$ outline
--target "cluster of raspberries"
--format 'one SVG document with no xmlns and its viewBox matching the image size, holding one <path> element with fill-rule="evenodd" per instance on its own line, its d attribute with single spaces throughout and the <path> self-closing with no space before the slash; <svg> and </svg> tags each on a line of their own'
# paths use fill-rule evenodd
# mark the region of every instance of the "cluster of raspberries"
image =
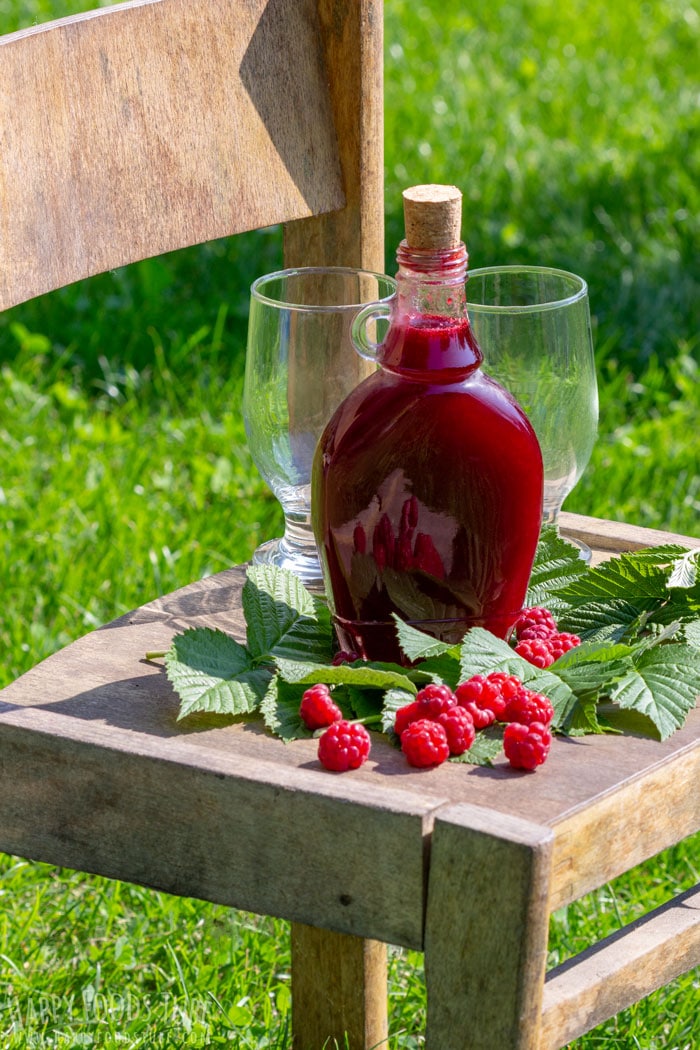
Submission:
<svg viewBox="0 0 700 1050">
<path fill-rule="evenodd" d="M 396 711 L 394 730 L 410 765 L 420 768 L 434 767 L 469 750 L 474 743 L 476 732 L 496 722 L 504 724 L 504 751 L 511 766 L 532 771 L 546 760 L 551 743 L 550 727 L 554 714 L 551 701 L 545 696 L 527 688 L 517 676 L 495 671 L 488 675 L 475 675 L 452 690 L 447 685 L 429 684 L 418 692 L 415 699 Z M 319 759 L 326 768 L 337 771 L 359 768 L 370 754 L 371 738 L 364 724 L 345 720 L 327 685 L 317 684 L 304 691 L 299 712 L 303 723 L 312 731 L 324 730 L 319 740 Z M 580 644 L 579 636 L 558 631 L 552 612 L 542 606 L 523 609 L 514 627 L 515 652 L 536 666 L 545 668 L 570 649 Z M 333 661 L 335 665 L 357 659 L 357 654 L 341 652 Z"/>
<path fill-rule="evenodd" d="M 459 755 L 469 750 L 474 742 L 476 731 L 497 721 L 505 724 L 504 737 L 504 751 L 511 765 L 516 768 L 533 770 L 545 761 L 551 744 L 550 725 L 554 715 L 552 704 L 548 698 L 525 687 L 519 678 L 499 671 L 486 676 L 476 675 L 457 686 L 454 692 L 447 686 L 431 684 L 421 689 L 414 700 L 397 711 L 394 728 L 409 764 L 421 768 L 439 765 L 451 756 Z"/>
<path fill-rule="evenodd" d="M 476 675 L 458 686 L 454 693 L 447 685 L 429 684 L 418 692 L 415 699 L 397 711 L 394 728 L 409 764 L 420 769 L 440 765 L 452 755 L 461 755 L 472 747 L 477 730 L 498 721 L 505 723 L 504 749 L 511 766 L 531 771 L 544 762 L 551 744 L 550 726 L 554 713 L 551 703 L 547 697 L 526 688 L 518 678 L 504 673 L 493 673 L 487 676 Z M 326 684 L 317 684 L 304 691 L 300 708 L 301 718 L 310 730 L 325 729 L 319 740 L 318 758 L 327 769 L 341 771 L 358 768 L 368 757 L 371 745 L 369 733 L 361 723 L 345 721 Z"/>
<path fill-rule="evenodd" d="M 581 640 L 579 636 L 565 632 L 559 632 L 557 624 L 550 610 L 544 607 L 534 606 L 523 610 L 514 626 L 515 641 L 515 652 L 534 665 L 540 668 L 546 668 L 566 652 L 580 644 Z"/>
</svg>

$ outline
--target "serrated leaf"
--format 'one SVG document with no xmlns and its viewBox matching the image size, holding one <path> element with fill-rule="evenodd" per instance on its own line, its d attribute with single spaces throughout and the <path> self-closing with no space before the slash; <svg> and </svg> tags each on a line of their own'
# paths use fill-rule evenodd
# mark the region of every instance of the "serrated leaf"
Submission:
<svg viewBox="0 0 700 1050">
<path fill-rule="evenodd" d="M 352 685 L 360 687 L 386 690 L 395 687 L 402 688 L 415 695 L 417 691 L 416 686 L 406 674 L 399 670 L 388 669 L 391 665 L 376 665 L 369 663 L 356 665 L 342 664 L 337 666 L 283 659 L 276 660 L 279 673 L 287 682 L 301 684 L 306 686 L 322 682 L 329 685 Z"/>
<path fill-rule="evenodd" d="M 636 650 L 630 646 L 618 644 L 599 645 L 592 643 L 582 643 L 559 658 L 552 667 L 555 673 L 578 694 L 596 692 L 606 695 L 613 683 L 621 678 L 634 666 L 632 658 Z"/>
<path fill-rule="evenodd" d="M 676 544 L 664 544 L 658 546 L 641 548 L 632 552 L 628 552 L 623 556 L 641 564 L 668 565 L 688 552 L 688 548 L 682 545 Z"/>
<path fill-rule="evenodd" d="M 562 605 L 557 593 L 563 587 L 587 572 L 587 568 L 580 556 L 580 549 L 559 535 L 555 526 L 545 526 L 541 533 L 531 574 L 525 604 L 529 606 L 544 605 L 556 613 Z"/>
<path fill-rule="evenodd" d="M 667 643 L 643 651 L 635 661 L 635 668 L 614 685 L 610 692 L 610 698 L 622 708 L 633 708 L 649 718 L 655 725 L 662 740 L 666 738 L 683 725 L 688 712 L 695 707 L 700 691 L 700 653 L 692 647 L 681 644 Z"/>
<path fill-rule="evenodd" d="M 332 631 L 328 607 L 310 594 L 295 574 L 272 566 L 260 565 L 249 567 L 242 595 L 242 604 L 246 620 L 248 648 L 254 657 L 302 657 L 319 661 L 330 660 L 332 656 Z"/>
<path fill-rule="evenodd" d="M 181 701 L 178 720 L 196 712 L 236 715 L 252 713 L 258 707 L 265 693 L 271 672 L 261 668 L 255 668 L 249 651 L 224 632 L 207 628 L 194 628 L 175 636 L 165 659 L 166 674 Z"/>
<path fill-rule="evenodd" d="M 369 724 L 374 721 L 379 721 L 381 716 L 382 704 L 381 694 L 375 690 L 366 690 L 353 686 L 337 686 L 333 691 L 333 697 L 344 712 L 345 717 L 359 719 Z"/>
<path fill-rule="evenodd" d="M 313 735 L 302 721 L 299 715 L 299 709 L 304 688 L 297 685 L 291 685 L 283 680 L 276 674 L 270 681 L 264 698 L 260 706 L 260 710 L 264 723 L 269 730 L 286 742 L 297 739 L 308 738 Z"/>
<path fill-rule="evenodd" d="M 460 680 L 464 681 L 476 674 L 486 675 L 498 671 L 518 676 L 528 688 L 546 695 L 553 704 L 555 711 L 555 723 L 557 727 L 566 723 L 578 702 L 575 694 L 557 675 L 548 670 L 537 668 L 514 652 L 508 644 L 482 628 L 472 628 L 467 633 L 461 647 L 460 664 Z"/>
<path fill-rule="evenodd" d="M 659 739 L 659 732 L 655 725 L 647 716 L 632 708 L 623 709 L 612 703 L 599 703 L 598 708 L 599 719 L 606 732 L 637 735 Z"/>
<path fill-rule="evenodd" d="M 696 585 L 691 588 L 676 588 L 669 590 L 667 600 L 649 614 L 654 621 L 662 624 L 666 624 L 678 619 L 682 624 L 697 619 L 700 615 L 700 585 Z"/>
<path fill-rule="evenodd" d="M 642 557 L 637 552 L 630 554 L 621 554 L 591 569 L 563 588 L 559 595 L 573 607 L 588 603 L 621 601 L 642 609 L 649 609 L 667 598 L 666 587 L 666 575 L 663 569 L 653 558 Z"/>
<path fill-rule="evenodd" d="M 393 731 L 395 722 L 396 712 L 402 707 L 415 699 L 415 695 L 401 688 L 390 688 L 384 693 L 382 710 L 381 714 L 382 718 L 382 732 L 387 733 Z"/>
<path fill-rule="evenodd" d="M 667 581 L 668 588 L 690 588 L 694 586 L 698 579 L 698 558 L 700 555 L 700 549 L 695 549 L 687 552 L 682 556 L 673 562 L 672 569 Z"/>
<path fill-rule="evenodd" d="M 461 680 L 460 673 L 459 647 L 454 647 L 448 652 L 436 657 L 430 657 L 423 661 L 415 668 L 408 672 L 413 681 L 431 681 L 439 684 L 444 683 L 454 690 Z"/>
<path fill-rule="evenodd" d="M 688 623 L 682 625 L 682 633 L 685 640 L 688 644 L 700 649 L 700 619 L 696 619 Z"/>
<path fill-rule="evenodd" d="M 492 766 L 495 759 L 501 754 L 503 747 L 503 729 L 499 727 L 493 727 L 477 733 L 474 743 L 468 751 L 458 756 L 454 756 L 449 760 L 453 763 L 459 763 L 483 766 Z"/>
<path fill-rule="evenodd" d="M 582 640 L 600 642 L 608 641 L 617 642 L 628 636 L 633 636 L 639 628 L 646 613 L 644 609 L 623 599 L 613 599 L 607 602 L 597 601 L 589 602 L 574 608 L 569 607 L 559 618 L 559 629 L 577 634 Z"/>
<path fill-rule="evenodd" d="M 395 622 L 397 635 L 400 647 L 407 659 L 412 662 L 430 657 L 439 656 L 449 652 L 453 648 L 450 644 L 442 642 L 430 635 L 412 626 L 394 614 L 393 618 Z"/>
</svg>

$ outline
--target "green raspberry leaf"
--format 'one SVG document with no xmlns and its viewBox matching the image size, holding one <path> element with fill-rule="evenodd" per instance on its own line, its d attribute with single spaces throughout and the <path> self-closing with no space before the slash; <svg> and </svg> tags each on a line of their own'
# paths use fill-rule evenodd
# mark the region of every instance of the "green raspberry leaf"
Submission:
<svg viewBox="0 0 700 1050">
<path fill-rule="evenodd" d="M 541 532 L 530 580 L 525 604 L 529 606 L 546 606 L 556 613 L 563 607 L 557 593 L 563 587 L 587 572 L 586 566 L 580 556 L 580 549 L 559 535 L 556 526 L 546 525 Z"/>
<path fill-rule="evenodd" d="M 432 636 L 412 626 L 394 614 L 393 618 L 396 624 L 397 637 L 402 651 L 409 661 L 413 662 L 430 657 L 437 657 L 450 652 L 454 647 L 438 640 Z"/>
<path fill-rule="evenodd" d="M 700 649 L 700 619 L 695 619 L 683 625 L 682 630 L 682 635 L 686 643 L 696 648 Z"/>
<path fill-rule="evenodd" d="M 410 678 L 399 669 L 394 670 L 393 665 L 365 663 L 332 665 L 318 664 L 297 660 L 277 659 L 276 663 L 279 673 L 285 681 L 306 686 L 320 682 L 330 685 L 344 685 L 385 690 L 395 687 L 400 687 L 415 695 L 417 688 Z"/>
<path fill-rule="evenodd" d="M 619 644 L 601 644 L 585 642 L 562 655 L 549 669 L 555 673 L 578 694 L 593 692 L 606 695 L 614 683 L 626 675 L 634 666 L 633 657 L 640 648 Z"/>
<path fill-rule="evenodd" d="M 631 554 L 621 554 L 588 571 L 563 588 L 560 596 L 574 608 L 591 603 L 626 602 L 640 609 L 651 609 L 668 597 L 666 585 L 666 572 L 655 557 L 637 552 Z"/>
<path fill-rule="evenodd" d="M 460 649 L 456 647 L 441 656 L 430 657 L 421 662 L 418 666 L 407 671 L 408 676 L 417 683 L 424 684 L 431 682 L 438 684 L 445 684 L 454 690 L 461 680 L 460 659 L 459 660 Z"/>
<path fill-rule="evenodd" d="M 612 703 L 602 702 L 598 704 L 597 713 L 601 724 L 606 732 L 642 736 L 658 739 L 659 735 L 657 728 L 649 717 L 632 708 L 623 709 Z"/>
<path fill-rule="evenodd" d="M 313 734 L 302 721 L 299 714 L 300 704 L 305 687 L 289 684 L 276 675 L 270 681 L 260 708 L 265 726 L 274 734 L 286 742 L 297 739 L 310 738 Z"/>
<path fill-rule="evenodd" d="M 685 644 L 667 643 L 645 649 L 635 660 L 635 667 L 612 686 L 609 697 L 623 709 L 632 708 L 651 720 L 661 739 L 665 739 L 683 725 L 688 712 L 694 708 L 700 694 L 700 651 Z"/>
<path fill-rule="evenodd" d="M 272 566 L 261 565 L 249 567 L 242 595 L 242 603 L 247 625 L 248 648 L 254 658 L 278 657 L 311 659 L 320 662 L 331 659 L 333 638 L 329 611 L 325 603 L 313 597 L 293 573 Z"/>
<path fill-rule="evenodd" d="M 578 699 L 569 686 L 550 670 L 537 668 L 521 657 L 505 642 L 484 629 L 477 627 L 468 631 L 462 644 L 460 660 L 460 681 L 465 681 L 476 674 L 487 675 L 494 672 L 503 672 L 518 676 L 528 688 L 546 695 L 553 704 L 555 711 L 555 724 L 559 726 L 565 724 L 578 703 Z"/>
<path fill-rule="evenodd" d="M 404 689 L 398 688 L 390 688 L 385 693 L 383 699 L 383 705 L 381 714 L 382 718 L 382 732 L 386 733 L 393 732 L 395 722 L 396 712 L 402 707 L 411 702 L 415 699 L 415 694 L 409 692 Z"/>
<path fill-rule="evenodd" d="M 567 609 L 559 618 L 559 629 L 577 634 L 584 641 L 599 643 L 608 642 L 615 643 L 627 638 L 634 638 L 645 624 L 648 614 L 643 607 L 622 599 L 614 599 L 606 602 L 595 601 L 573 608 Z"/>
<path fill-rule="evenodd" d="M 700 557 L 700 548 L 686 552 L 672 563 L 672 570 L 667 582 L 668 588 L 690 588 L 696 585 L 698 581 L 698 560 Z"/>
<path fill-rule="evenodd" d="M 381 718 L 382 702 L 381 694 L 376 690 L 368 690 L 349 685 L 342 685 L 334 688 L 332 696 L 334 701 L 342 708 L 344 716 L 349 719 L 361 719 L 369 725 L 375 722 L 379 723 Z"/>
<path fill-rule="evenodd" d="M 265 694 L 271 674 L 267 670 L 255 667 L 249 651 L 224 632 L 207 628 L 194 628 L 175 636 L 165 657 L 166 674 L 181 700 L 178 720 L 196 712 L 236 715 L 248 714 L 256 710 Z"/>
<path fill-rule="evenodd" d="M 501 753 L 503 749 L 503 727 L 493 726 L 478 732 L 471 748 L 461 755 L 451 757 L 450 761 L 454 763 L 461 763 L 482 766 L 492 766 L 494 761 Z"/>
</svg>

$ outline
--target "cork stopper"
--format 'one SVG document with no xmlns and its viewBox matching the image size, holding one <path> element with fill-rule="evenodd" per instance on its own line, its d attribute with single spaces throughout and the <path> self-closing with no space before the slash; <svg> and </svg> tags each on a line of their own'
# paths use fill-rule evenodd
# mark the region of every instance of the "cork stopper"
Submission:
<svg viewBox="0 0 700 1050">
<path fill-rule="evenodd" d="M 458 247 L 461 237 L 461 224 L 462 194 L 458 187 L 434 184 L 413 186 L 403 192 L 406 242 L 410 248 L 432 250 Z"/>
</svg>

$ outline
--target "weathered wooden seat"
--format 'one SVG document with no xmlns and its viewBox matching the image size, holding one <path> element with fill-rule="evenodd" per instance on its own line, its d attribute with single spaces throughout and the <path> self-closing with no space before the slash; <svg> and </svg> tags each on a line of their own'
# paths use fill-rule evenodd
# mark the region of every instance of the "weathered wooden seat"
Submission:
<svg viewBox="0 0 700 1050">
<path fill-rule="evenodd" d="M 0 847 L 9 852 L 289 919 L 294 923 L 293 1008 L 297 1046 L 321 1047 L 328 1036 L 368 1050 L 386 1038 L 385 942 L 424 950 L 428 999 L 427 1045 L 434 1048 L 557 1048 L 700 962 L 700 889 L 695 889 L 544 977 L 549 913 L 700 828 L 700 709 L 668 741 L 606 736 L 556 742 L 547 764 L 535 777 L 513 777 L 501 765 L 491 770 L 450 766 L 428 773 L 407 771 L 401 755 L 387 744 L 376 743 L 370 763 L 352 775 L 332 777 L 318 766 L 312 740 L 285 745 L 249 724 L 189 732 L 176 723 L 178 703 L 161 668 L 144 654 L 167 647 L 173 633 L 193 624 L 218 627 L 242 638 L 244 627 L 239 599 L 245 569 L 239 567 L 198 582 L 136 610 L 53 655 L 0 693 L 0 738 L 3 789 L 0 793 Z M 665 535 L 566 517 L 602 557 L 617 545 L 654 543 Z"/>
<path fill-rule="evenodd" d="M 293 924 L 293 1026 L 298 1050 L 320 1047 L 330 1038 L 367 1050 L 386 1039 L 386 942 L 425 950 L 428 997 L 427 1044 L 434 1049 L 520 1050 L 558 1047 L 700 961 L 700 906 L 697 889 L 544 978 L 549 913 L 700 828 L 700 710 L 667 742 L 611 737 L 556 742 L 546 767 L 533 778 L 453 765 L 426 773 L 410 772 L 392 747 L 378 741 L 368 766 L 339 778 L 320 770 L 312 741 L 285 746 L 250 724 L 193 732 L 176 723 L 177 702 L 162 670 L 144 654 L 167 647 L 174 632 L 191 625 L 215 625 L 240 637 L 243 627 L 239 597 L 245 571 L 240 566 L 167 595 L 82 638 L 34 668 L 0 693 L 0 848 L 12 853 L 289 919 Z M 382 267 L 381 6 L 376 0 L 256 0 L 234 5 L 224 0 L 138 0 L 0 39 L 0 309 L 105 269 L 189 244 L 275 222 L 285 222 L 285 262 Z M 592 545 L 597 555 L 665 540 L 665 534 L 566 516 L 563 523 Z"/>
</svg>

